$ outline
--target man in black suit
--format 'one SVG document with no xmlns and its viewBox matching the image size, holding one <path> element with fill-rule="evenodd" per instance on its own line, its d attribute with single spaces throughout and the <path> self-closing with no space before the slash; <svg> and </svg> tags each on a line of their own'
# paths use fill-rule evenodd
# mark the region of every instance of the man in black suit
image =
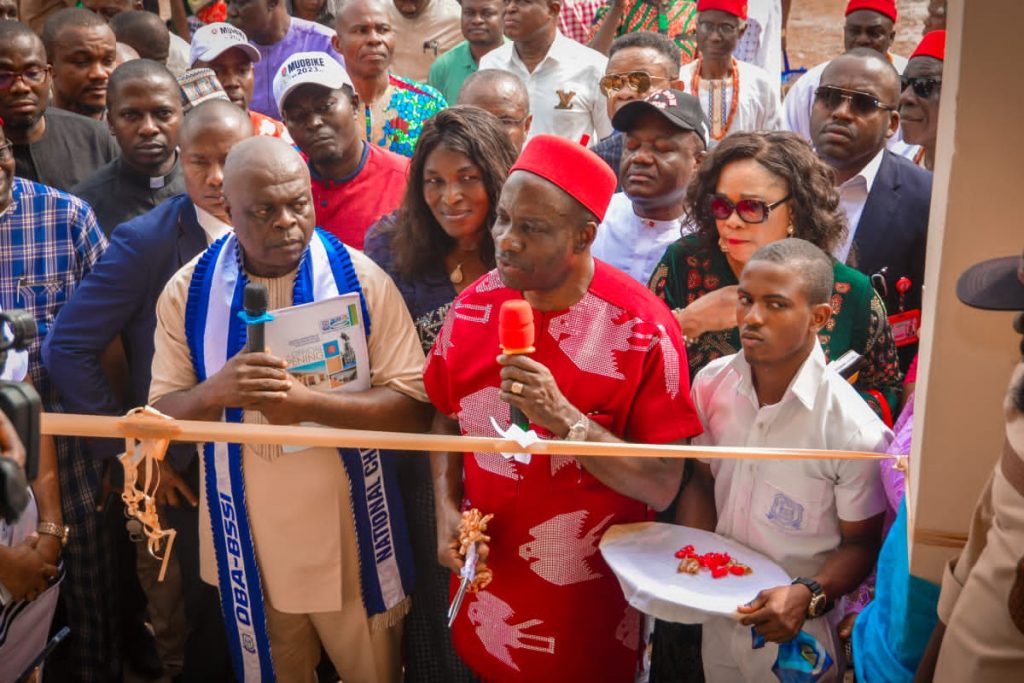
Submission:
<svg viewBox="0 0 1024 683">
<path fill-rule="evenodd" d="M 174 272 L 205 250 L 210 242 L 231 230 L 222 193 L 222 168 L 230 147 L 253 134 L 248 114 L 226 100 L 210 100 L 190 110 L 180 133 L 181 163 L 187 193 L 171 197 L 152 210 L 115 228 L 106 255 L 81 285 L 82 290 L 65 305 L 44 345 L 43 357 L 53 380 L 66 399 L 69 412 L 119 416 L 129 408 L 147 404 L 156 322 L 155 303 Z M 179 532 L 174 548 L 181 570 L 188 634 L 182 680 L 227 681 L 231 676 L 217 590 L 200 581 L 198 559 L 198 463 L 193 445 L 172 449 L 160 464 L 162 485 L 157 497 L 161 515 Z M 123 342 L 130 379 L 122 393 L 112 387 L 100 363 L 107 349 L 117 338 Z M 95 440 L 89 444 L 94 458 L 109 457 L 123 450 L 123 443 Z"/>
<path fill-rule="evenodd" d="M 856 48 L 834 59 L 823 73 L 815 96 L 811 117 L 812 140 L 818 156 L 835 170 L 836 181 L 849 225 L 848 238 L 833 255 L 868 275 L 884 300 L 892 322 L 903 369 L 908 366 L 916 350 L 916 331 L 919 323 L 932 179 L 932 174 L 909 161 L 886 150 L 886 142 L 899 128 L 898 102 L 900 94 L 900 77 L 883 55 L 866 48 Z"/>
</svg>

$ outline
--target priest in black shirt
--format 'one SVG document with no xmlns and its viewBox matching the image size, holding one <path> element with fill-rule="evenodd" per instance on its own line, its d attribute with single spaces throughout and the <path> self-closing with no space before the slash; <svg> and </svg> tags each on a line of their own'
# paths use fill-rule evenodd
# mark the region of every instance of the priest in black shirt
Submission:
<svg viewBox="0 0 1024 683">
<path fill-rule="evenodd" d="M 121 150 L 121 155 L 95 172 L 92 176 L 71 190 L 90 204 L 104 233 L 109 236 L 118 225 L 149 211 L 170 197 L 185 192 L 185 187 L 178 163 L 177 145 L 182 116 L 180 89 L 176 79 L 164 65 L 151 60 L 141 59 L 126 62 L 115 70 L 109 81 L 107 120 Z"/>
<path fill-rule="evenodd" d="M 42 40 L 25 25 L 14 21 L 0 21 L 0 116 L 6 136 L 13 145 L 17 176 L 67 191 L 118 155 L 118 146 L 103 123 L 63 110 L 49 107 L 51 74 Z"/>
</svg>

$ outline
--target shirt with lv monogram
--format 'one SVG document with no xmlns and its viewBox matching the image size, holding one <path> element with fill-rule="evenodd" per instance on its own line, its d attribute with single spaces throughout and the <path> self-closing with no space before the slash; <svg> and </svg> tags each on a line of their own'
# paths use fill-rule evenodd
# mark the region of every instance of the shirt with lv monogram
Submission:
<svg viewBox="0 0 1024 683">
<path fill-rule="evenodd" d="M 514 42 L 505 44 L 481 58 L 480 69 L 500 69 L 514 73 L 523 79 L 529 91 L 531 112 L 533 119 L 530 135 L 552 134 L 578 141 L 585 135 L 595 142 L 611 134 L 613 128 L 607 115 L 605 98 L 597 85 L 604 72 L 607 61 L 605 56 L 556 32 L 556 37 L 543 60 L 530 72 L 519 57 Z"/>
</svg>

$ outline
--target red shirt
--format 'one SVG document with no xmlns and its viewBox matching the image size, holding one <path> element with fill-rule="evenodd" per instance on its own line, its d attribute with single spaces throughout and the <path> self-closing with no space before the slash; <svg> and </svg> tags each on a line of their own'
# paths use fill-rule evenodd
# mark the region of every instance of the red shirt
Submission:
<svg viewBox="0 0 1024 683">
<path fill-rule="evenodd" d="M 534 455 L 527 465 L 496 454 L 477 453 L 464 455 L 464 505 L 495 515 L 488 529 L 493 582 L 481 593 L 467 594 L 452 630 L 457 652 L 471 668 L 487 681 L 632 681 L 639 655 L 640 614 L 627 605 L 616 579 L 599 554 L 598 541 L 609 525 L 648 520 L 648 507 L 606 487 L 570 457 Z M 548 367 L 566 398 L 592 419 L 626 441 L 668 444 L 702 432 L 690 399 L 686 358 L 677 323 L 663 303 L 631 278 L 597 260 L 593 281 L 582 299 L 566 311 L 534 312 L 537 333 L 533 358 Z M 465 290 L 454 302 L 427 362 L 424 378 L 427 391 L 437 410 L 457 418 L 463 435 L 495 436 L 490 415 L 502 426 L 509 424 L 509 406 L 499 399 L 500 368 L 494 359 L 499 351 L 497 317 L 501 303 L 522 295 L 504 286 L 496 270 Z"/>
<path fill-rule="evenodd" d="M 283 123 L 275 119 L 255 111 L 249 110 L 249 115 L 253 130 L 254 135 L 273 137 L 282 139 L 290 144 L 294 144 L 287 129 Z"/>
<path fill-rule="evenodd" d="M 317 225 L 332 233 L 348 246 L 362 250 L 365 233 L 379 218 L 397 209 L 402 201 L 406 188 L 409 159 L 370 144 L 364 144 L 363 156 L 357 169 L 347 177 L 334 180 L 326 180 L 318 176 L 313 167 L 309 164 L 313 197 L 315 205 Z"/>
</svg>

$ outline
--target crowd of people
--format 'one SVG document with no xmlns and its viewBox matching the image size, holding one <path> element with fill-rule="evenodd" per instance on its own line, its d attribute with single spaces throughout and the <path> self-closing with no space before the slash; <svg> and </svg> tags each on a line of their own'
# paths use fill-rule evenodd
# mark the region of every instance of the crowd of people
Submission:
<svg viewBox="0 0 1024 683">
<path fill-rule="evenodd" d="M 33 384 L 47 411 L 117 416 L 143 404 L 178 419 L 492 437 L 521 414 L 540 439 L 909 453 L 929 218 L 945 51 L 945 1 L 932 0 L 920 43 L 908 58 L 891 52 L 899 17 L 895 0 L 849 0 L 836 56 L 784 85 L 780 72 L 790 0 L 82 0 L 0 0 L 0 308 L 27 310 L 39 330 L 24 354 L 11 354 L 3 378 Z M 966 550 L 938 586 L 908 573 L 904 474 L 884 459 L 777 460 L 517 455 L 241 444 L 173 444 L 158 465 L 154 503 L 177 540 L 167 558 L 154 556 L 121 498 L 123 440 L 44 436 L 30 504 L 19 520 L 0 520 L 0 683 L 28 674 L 44 681 L 485 681 L 846 681 L 1010 681 L 1024 668 L 1022 383 L 1018 372 L 1008 404 L 1008 447 L 982 499 Z M 597 545 L 610 526 L 653 520 L 717 533 L 767 556 L 793 579 L 702 625 L 661 621 L 632 608 Z M 324 393 L 295 378 L 278 348 L 248 348 L 242 292 L 250 282 L 264 285 L 272 311 L 354 293 L 366 338 L 367 389 Z M 980 266 L 960 283 L 965 305 L 1024 310 L 1024 281 L 1013 258 Z M 481 557 L 495 578 L 447 614 L 467 564 L 458 526 L 471 507 L 491 516 Z M 499 343 L 499 309 L 525 299 L 537 328 L 531 353 L 505 353 Z M 46 641 L 66 625 L 71 634 L 38 666 Z M 17 438 L 2 424 L 3 455 L 18 456 Z"/>
</svg>

